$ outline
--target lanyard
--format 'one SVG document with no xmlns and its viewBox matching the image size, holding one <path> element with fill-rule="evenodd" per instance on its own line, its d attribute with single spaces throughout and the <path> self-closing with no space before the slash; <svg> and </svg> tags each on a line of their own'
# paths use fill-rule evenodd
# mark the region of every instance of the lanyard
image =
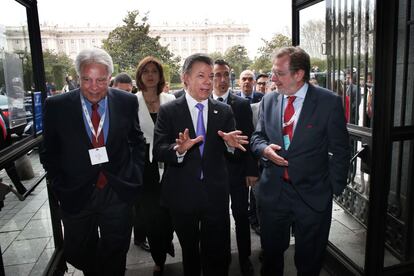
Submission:
<svg viewBox="0 0 414 276">
<path fill-rule="evenodd" d="M 105 110 L 103 115 L 101 116 L 97 132 L 95 132 L 95 130 L 91 120 L 90 115 L 86 106 L 85 100 L 84 99 L 82 95 L 81 94 L 81 99 L 82 107 L 84 115 L 85 116 L 89 127 L 92 133 L 95 138 L 96 142 L 98 142 L 98 138 L 102 130 L 106 115 L 107 106 L 107 102 L 105 99 Z"/>
<path fill-rule="evenodd" d="M 293 124 L 297 116 L 298 110 L 295 110 L 294 114 L 292 116 L 289 121 L 285 123 L 284 120 L 284 116 L 285 110 L 287 106 L 284 106 L 285 97 L 282 95 L 281 111 L 281 115 L 280 117 L 282 125 L 282 128 L 284 128 Z"/>
</svg>

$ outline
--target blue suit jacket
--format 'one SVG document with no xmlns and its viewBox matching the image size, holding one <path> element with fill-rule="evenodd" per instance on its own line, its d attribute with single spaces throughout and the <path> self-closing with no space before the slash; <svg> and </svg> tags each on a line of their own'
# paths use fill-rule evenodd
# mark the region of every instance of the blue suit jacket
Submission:
<svg viewBox="0 0 414 276">
<path fill-rule="evenodd" d="M 326 89 L 309 86 L 292 140 L 288 150 L 282 149 L 276 153 L 289 161 L 288 173 L 293 186 L 305 202 L 315 210 L 320 211 L 324 210 L 332 199 L 332 194 L 340 194 L 346 185 L 346 181 L 350 157 L 349 138 L 341 98 Z M 265 95 L 261 102 L 258 123 L 251 140 L 251 149 L 258 157 L 262 157 L 264 149 L 270 144 L 277 144 L 283 147 L 282 123 L 281 119 L 282 111 L 282 95 L 272 92 Z M 282 185 L 290 185 L 282 181 L 284 167 L 279 166 L 268 160 L 263 159 L 264 169 L 260 181 L 257 195 L 259 204 L 264 208 L 271 208 L 277 203 Z"/>
<path fill-rule="evenodd" d="M 251 103 L 255 103 L 260 102 L 264 95 L 263 93 L 255 91 L 253 91 L 252 94 L 252 99 Z M 246 98 L 241 95 L 241 91 L 237 91 L 236 94 L 236 95 L 241 97 L 244 98 Z"/>
</svg>

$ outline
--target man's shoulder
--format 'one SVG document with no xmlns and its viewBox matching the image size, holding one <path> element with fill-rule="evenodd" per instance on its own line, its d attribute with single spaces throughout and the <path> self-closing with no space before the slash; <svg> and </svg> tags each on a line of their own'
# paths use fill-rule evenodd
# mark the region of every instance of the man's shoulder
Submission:
<svg viewBox="0 0 414 276">
<path fill-rule="evenodd" d="M 52 104 L 50 103 L 57 104 L 67 104 L 71 102 L 69 101 L 77 98 L 81 99 L 79 97 L 80 90 L 79 89 L 75 89 L 68 92 L 52 96 L 48 97 L 46 100 L 47 103 Z"/>
</svg>

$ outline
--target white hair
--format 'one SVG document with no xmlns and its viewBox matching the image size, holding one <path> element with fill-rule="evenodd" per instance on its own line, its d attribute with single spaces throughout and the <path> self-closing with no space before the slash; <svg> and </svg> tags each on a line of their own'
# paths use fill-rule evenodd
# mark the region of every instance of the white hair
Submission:
<svg viewBox="0 0 414 276">
<path fill-rule="evenodd" d="M 112 75 L 113 71 L 113 62 L 111 57 L 105 50 L 97 48 L 92 48 L 90 49 L 85 49 L 78 53 L 78 54 L 75 60 L 75 68 L 78 75 L 79 77 L 80 75 L 81 69 L 85 64 L 89 64 L 93 63 L 100 64 L 104 65 L 107 68 L 108 76 Z"/>
</svg>

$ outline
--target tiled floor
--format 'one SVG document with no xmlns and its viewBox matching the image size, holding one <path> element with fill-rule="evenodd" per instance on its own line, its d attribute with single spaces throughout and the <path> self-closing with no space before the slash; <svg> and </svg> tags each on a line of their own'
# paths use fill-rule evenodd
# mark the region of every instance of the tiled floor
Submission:
<svg viewBox="0 0 414 276">
<path fill-rule="evenodd" d="M 42 274 L 54 251 L 54 247 L 46 184 L 43 180 L 38 187 L 23 201 L 19 201 L 14 194 L 9 193 L 6 197 L 4 206 L 0 213 L 0 243 L 6 275 L 21 276 Z M 333 218 L 330 237 L 330 241 L 339 248 L 358 265 L 363 267 L 365 244 L 365 229 L 338 206 L 333 207 Z M 131 244 L 127 260 L 127 275 L 151 275 L 153 263 L 150 254 Z M 182 275 L 181 260 L 181 251 L 177 240 L 175 237 L 176 258 L 167 257 L 166 275 Z M 257 235 L 252 231 L 252 261 L 255 267 L 256 275 L 259 275 L 259 267 L 258 254 L 260 247 L 260 241 Z M 231 268 L 231 275 L 239 275 L 234 229 L 234 225 L 232 221 L 232 246 L 233 262 Z M 293 263 L 293 245 L 286 254 L 286 275 L 297 275 Z M 43 174 L 43 169 L 39 163 L 37 153 L 33 152 L 29 157 L 35 174 L 35 178 Z M 82 275 L 82 273 L 70 266 L 67 275 Z M 11 183 L 3 169 L 0 173 L 4 183 Z M 28 180 L 23 182 L 28 188 L 34 180 Z M 392 263 L 397 261 L 388 255 L 387 259 Z M 321 275 L 329 275 L 324 271 Z"/>
</svg>

